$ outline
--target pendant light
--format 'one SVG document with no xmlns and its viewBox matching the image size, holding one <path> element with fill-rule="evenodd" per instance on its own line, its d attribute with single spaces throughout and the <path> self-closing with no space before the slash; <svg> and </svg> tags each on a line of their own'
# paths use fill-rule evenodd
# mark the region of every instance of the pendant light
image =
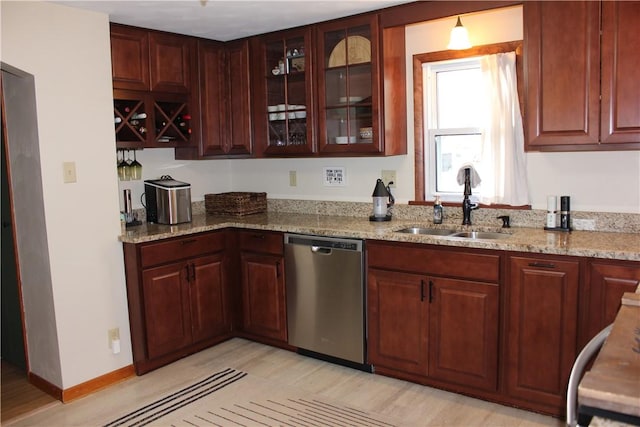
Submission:
<svg viewBox="0 0 640 427">
<path fill-rule="evenodd" d="M 450 41 L 447 49 L 456 50 L 460 50 L 469 49 L 471 46 L 468 35 L 467 29 L 462 25 L 460 17 L 458 16 L 456 25 L 451 31 Z"/>
</svg>

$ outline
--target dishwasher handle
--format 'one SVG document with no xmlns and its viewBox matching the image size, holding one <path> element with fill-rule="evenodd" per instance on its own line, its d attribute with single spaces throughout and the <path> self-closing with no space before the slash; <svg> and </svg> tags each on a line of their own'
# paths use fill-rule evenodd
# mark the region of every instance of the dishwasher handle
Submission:
<svg viewBox="0 0 640 427">
<path fill-rule="evenodd" d="M 318 246 L 311 246 L 311 252 L 315 254 L 322 255 L 331 255 L 332 253 L 332 249 Z"/>
</svg>

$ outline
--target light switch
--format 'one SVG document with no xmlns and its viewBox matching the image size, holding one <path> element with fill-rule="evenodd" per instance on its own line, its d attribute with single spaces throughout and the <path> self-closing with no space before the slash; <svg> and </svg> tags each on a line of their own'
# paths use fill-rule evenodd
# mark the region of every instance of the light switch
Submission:
<svg viewBox="0 0 640 427">
<path fill-rule="evenodd" d="M 289 186 L 294 187 L 298 186 L 297 185 L 297 173 L 294 169 L 294 171 L 289 171 Z"/>
<path fill-rule="evenodd" d="M 76 169 L 75 162 L 63 162 L 63 182 L 66 183 L 75 183 L 76 181 Z"/>
</svg>

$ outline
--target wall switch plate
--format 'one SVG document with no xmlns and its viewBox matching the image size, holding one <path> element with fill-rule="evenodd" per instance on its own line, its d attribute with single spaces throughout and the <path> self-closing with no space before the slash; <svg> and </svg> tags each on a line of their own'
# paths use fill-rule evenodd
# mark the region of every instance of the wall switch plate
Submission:
<svg viewBox="0 0 640 427">
<path fill-rule="evenodd" d="M 294 171 L 289 171 L 289 186 L 292 187 L 296 187 L 297 185 L 297 173 L 294 169 Z"/>
<path fill-rule="evenodd" d="M 77 181 L 76 176 L 76 169 L 75 162 L 63 162 L 63 182 L 66 183 L 74 183 Z"/>
<path fill-rule="evenodd" d="M 346 169 L 343 167 L 323 167 L 323 180 L 324 186 L 346 186 Z"/>
<path fill-rule="evenodd" d="M 381 173 L 381 178 L 385 185 L 389 185 L 390 181 L 394 183 L 389 186 L 394 189 L 397 185 L 396 175 L 396 171 L 394 170 L 382 170 Z"/>
<path fill-rule="evenodd" d="M 119 328 L 108 329 L 108 338 L 109 348 L 113 350 L 113 344 L 115 340 L 119 341 L 120 337 L 119 332 Z"/>
</svg>

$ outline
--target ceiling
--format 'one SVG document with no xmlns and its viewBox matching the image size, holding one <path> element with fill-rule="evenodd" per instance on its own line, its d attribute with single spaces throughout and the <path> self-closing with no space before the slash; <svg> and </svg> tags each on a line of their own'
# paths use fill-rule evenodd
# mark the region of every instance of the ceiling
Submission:
<svg viewBox="0 0 640 427">
<path fill-rule="evenodd" d="M 119 23 L 222 41 L 227 41 L 254 35 L 323 21 L 415 1 L 413 0 L 305 0 L 284 1 L 262 0 L 166 0 L 144 1 L 131 0 L 107 1 L 96 0 L 90 1 L 71 0 L 63 1 L 54 0 L 54 3 L 108 14 L 111 22 Z"/>
</svg>

